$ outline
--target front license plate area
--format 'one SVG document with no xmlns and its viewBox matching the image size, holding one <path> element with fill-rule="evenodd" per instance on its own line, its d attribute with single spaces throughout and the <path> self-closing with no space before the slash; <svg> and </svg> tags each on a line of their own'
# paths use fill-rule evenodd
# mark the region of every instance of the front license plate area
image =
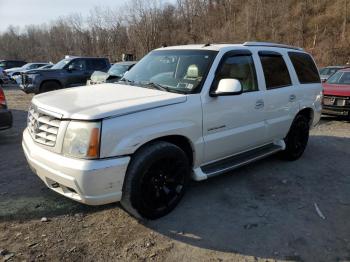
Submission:
<svg viewBox="0 0 350 262">
<path fill-rule="evenodd" d="M 334 103 L 335 99 L 333 98 L 327 98 L 329 97 L 323 99 L 324 106 L 325 105 L 334 105 Z"/>
</svg>

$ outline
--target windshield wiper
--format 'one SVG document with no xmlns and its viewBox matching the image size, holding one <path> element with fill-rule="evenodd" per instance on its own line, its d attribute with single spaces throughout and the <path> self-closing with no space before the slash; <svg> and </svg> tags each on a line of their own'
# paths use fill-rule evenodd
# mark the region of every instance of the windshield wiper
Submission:
<svg viewBox="0 0 350 262">
<path fill-rule="evenodd" d="M 121 79 L 117 82 L 122 82 L 132 84 L 136 83 L 135 82 L 135 81 L 124 78 Z"/>
<path fill-rule="evenodd" d="M 117 82 L 122 82 L 127 83 L 133 85 L 139 85 L 148 88 L 156 89 L 159 90 L 169 92 L 182 94 L 185 93 L 178 90 L 170 88 L 154 82 L 148 82 L 141 84 L 141 82 L 138 82 L 124 78 L 122 79 L 121 79 Z"/>
<path fill-rule="evenodd" d="M 163 91 L 171 92 L 170 88 L 166 87 L 154 82 L 148 82 L 143 86 L 151 86 L 156 89 Z"/>
</svg>

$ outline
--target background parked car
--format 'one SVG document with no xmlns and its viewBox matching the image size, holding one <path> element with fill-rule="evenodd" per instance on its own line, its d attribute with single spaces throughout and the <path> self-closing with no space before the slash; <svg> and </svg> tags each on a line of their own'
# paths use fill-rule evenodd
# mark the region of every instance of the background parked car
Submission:
<svg viewBox="0 0 350 262">
<path fill-rule="evenodd" d="M 113 64 L 107 73 L 99 71 L 95 71 L 91 76 L 90 80 L 87 81 L 87 85 L 90 85 L 102 83 L 114 83 L 120 80 L 128 70 L 129 70 L 138 62 L 136 61 L 129 61 L 125 62 L 120 62 Z"/>
<path fill-rule="evenodd" d="M 5 72 L 10 79 L 13 79 L 14 76 L 19 75 L 20 75 L 20 73 L 25 71 L 28 70 L 36 69 L 49 64 L 50 63 L 39 62 L 37 62 L 32 63 L 28 63 L 24 65 L 21 67 L 17 67 L 9 69 L 6 69 Z"/>
<path fill-rule="evenodd" d="M 336 115 L 350 116 L 350 68 L 346 68 L 348 69 L 343 69 L 338 71 L 329 78 L 323 85 L 324 94 L 323 101 L 323 114 Z"/>
<path fill-rule="evenodd" d="M 0 60 L 0 84 L 7 84 L 9 81 L 9 79 L 7 75 L 6 74 L 5 70 L 8 69 L 16 67 L 20 67 L 27 63 L 25 61 L 15 60 Z"/>
<path fill-rule="evenodd" d="M 39 67 L 36 69 L 34 69 L 26 70 L 17 75 L 15 75 L 12 77 L 14 80 L 18 85 L 22 84 L 22 73 L 28 73 L 32 70 L 51 69 L 50 68 L 55 64 L 50 64 L 52 63 L 48 64 L 47 64 L 43 66 Z"/>
<path fill-rule="evenodd" d="M 41 93 L 64 88 L 85 85 L 87 81 L 91 76 L 94 71 L 98 71 L 107 72 L 110 67 L 109 61 L 107 58 L 87 57 L 67 57 L 62 60 L 49 69 L 44 69 L 32 70 L 27 73 L 22 73 L 22 84 L 20 85 L 22 90 L 27 93 Z"/>
<path fill-rule="evenodd" d="M 27 62 L 20 60 L 0 60 L 0 67 L 4 70 L 16 67 L 21 67 L 27 63 Z"/>
<path fill-rule="evenodd" d="M 6 100 L 5 95 L 1 87 L 0 88 L 0 130 L 7 129 L 12 127 L 12 115 L 11 111 L 8 110 Z"/>
<path fill-rule="evenodd" d="M 339 70 L 350 66 L 329 66 L 327 67 L 321 68 L 319 71 L 321 79 L 322 82 L 326 81 L 328 78 Z"/>
<path fill-rule="evenodd" d="M 4 71 L 0 66 L 0 84 L 6 83 L 4 82 L 9 80 L 8 79 L 4 72 Z"/>
</svg>

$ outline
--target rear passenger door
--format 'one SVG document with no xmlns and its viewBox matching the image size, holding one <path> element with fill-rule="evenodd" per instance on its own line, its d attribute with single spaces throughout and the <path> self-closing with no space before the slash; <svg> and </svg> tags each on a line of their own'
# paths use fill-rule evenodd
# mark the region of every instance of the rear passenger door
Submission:
<svg viewBox="0 0 350 262">
<path fill-rule="evenodd" d="M 265 98 L 265 114 L 268 131 L 267 136 L 268 140 L 272 141 L 275 139 L 283 139 L 287 134 L 293 120 L 299 109 L 297 89 L 292 83 L 292 79 L 284 57 L 281 53 L 273 51 L 259 51 L 259 55 L 262 67 L 266 85 Z"/>
</svg>

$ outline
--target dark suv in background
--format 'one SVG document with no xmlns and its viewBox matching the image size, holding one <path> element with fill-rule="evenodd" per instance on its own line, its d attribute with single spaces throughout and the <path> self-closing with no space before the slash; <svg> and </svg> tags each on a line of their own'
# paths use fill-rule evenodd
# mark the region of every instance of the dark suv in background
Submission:
<svg viewBox="0 0 350 262">
<path fill-rule="evenodd" d="M 0 60 L 0 66 L 3 70 L 10 69 L 16 67 L 21 67 L 27 63 L 27 62 L 20 60 Z"/>
<path fill-rule="evenodd" d="M 100 71 L 107 72 L 110 67 L 109 60 L 105 58 L 83 57 L 67 57 L 62 60 L 49 69 L 44 69 L 32 70 L 28 72 L 22 73 L 22 80 L 21 89 L 27 93 L 41 93 L 55 90 L 70 87 L 85 85 L 87 81 L 91 76 L 94 71 Z"/>
</svg>

